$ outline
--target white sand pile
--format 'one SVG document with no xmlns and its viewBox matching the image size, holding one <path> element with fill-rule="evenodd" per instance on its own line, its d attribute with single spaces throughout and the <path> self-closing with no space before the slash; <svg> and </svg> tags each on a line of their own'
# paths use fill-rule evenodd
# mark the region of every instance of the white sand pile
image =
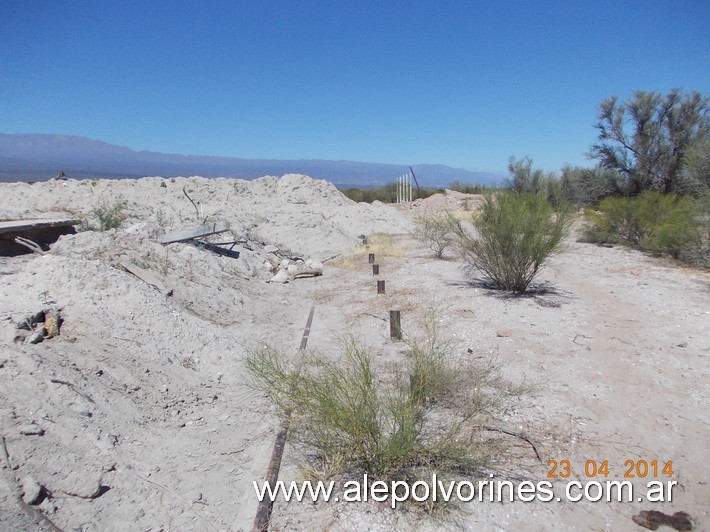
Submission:
<svg viewBox="0 0 710 532">
<path fill-rule="evenodd" d="M 0 212 L 0 218 L 45 217 L 52 213 L 64 216 L 71 214 L 86 216 L 95 208 L 125 201 L 126 227 L 137 224 L 145 224 L 134 229 L 134 233 L 154 236 L 198 220 L 197 212 L 183 192 L 187 192 L 192 200 L 199 204 L 200 216 L 210 221 L 227 220 L 234 234 L 289 250 L 294 253 L 320 259 L 345 251 L 359 242 L 359 236 L 378 232 L 405 233 L 410 229 L 409 221 L 395 210 L 380 203 L 370 204 L 356 203 L 348 199 L 329 182 L 297 174 L 287 174 L 280 178 L 268 176 L 252 181 L 225 178 L 207 179 L 198 177 L 167 179 L 152 177 L 135 180 L 82 180 L 54 181 L 34 184 L 16 183 L 3 185 L 4 202 Z"/>
<path fill-rule="evenodd" d="M 144 531 L 158 526 L 183 530 L 234 530 L 251 528 L 257 505 L 251 481 L 264 477 L 278 420 L 263 397 L 246 388 L 242 358 L 246 352 L 265 342 L 287 353 L 298 347 L 311 303 L 303 292 L 336 272 L 327 265 L 322 278 L 300 279 L 286 286 L 265 283 L 272 275 L 262 265 L 289 252 L 317 260 L 346 251 L 364 234 L 407 231 L 409 222 L 390 206 L 355 204 L 330 184 L 297 174 L 280 178 L 266 177 L 253 181 L 201 178 L 62 181 L 0 184 L 0 218 L 50 218 L 54 216 L 85 218 L 89 224 L 99 224 L 95 211 L 122 204 L 125 217 L 118 228 L 100 232 L 89 230 L 61 237 L 48 254 L 0 258 L 0 431 L 16 470 L 0 469 L 0 530 L 34 529 L 27 507 L 41 511 L 63 529 L 99 530 L 120 529 L 123 523 Z M 232 231 L 211 237 L 216 241 L 249 239 L 235 246 L 239 258 L 224 257 L 186 243 L 158 244 L 158 236 L 204 219 L 230 222 Z M 49 338 L 31 317 L 58 309 L 63 321 L 60 335 Z M 167 290 L 161 291 L 122 269 L 121 262 L 137 266 L 157 277 Z M 25 510 L 15 499 L 16 480 L 25 487 Z M 197 204 L 197 212 L 182 190 Z"/>
<path fill-rule="evenodd" d="M 413 202 L 412 209 L 428 212 L 436 212 L 446 210 L 452 211 L 471 210 L 477 210 L 480 206 L 483 200 L 483 195 L 479 194 L 468 194 L 446 189 L 444 193 L 438 193 L 423 199 L 418 199 Z"/>
</svg>

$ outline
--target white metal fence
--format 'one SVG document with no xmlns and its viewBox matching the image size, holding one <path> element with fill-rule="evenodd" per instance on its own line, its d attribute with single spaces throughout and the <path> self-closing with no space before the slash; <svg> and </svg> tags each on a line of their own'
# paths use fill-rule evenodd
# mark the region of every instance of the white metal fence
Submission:
<svg viewBox="0 0 710 532">
<path fill-rule="evenodd" d="M 397 178 L 397 202 L 400 204 L 406 204 L 411 202 L 413 198 L 412 177 L 413 177 L 411 171 L 409 173 L 402 175 Z"/>
</svg>

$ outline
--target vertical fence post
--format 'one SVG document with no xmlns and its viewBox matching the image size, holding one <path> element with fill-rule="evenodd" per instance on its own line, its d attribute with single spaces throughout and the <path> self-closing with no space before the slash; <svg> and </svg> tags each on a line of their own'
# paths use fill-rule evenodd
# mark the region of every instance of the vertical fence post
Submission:
<svg viewBox="0 0 710 532">
<path fill-rule="evenodd" d="M 375 257 L 374 253 L 369 253 L 368 256 L 368 261 L 371 265 L 372 264 L 375 262 Z"/>
<path fill-rule="evenodd" d="M 379 264 L 373 264 L 372 268 L 373 272 L 373 276 L 379 275 Z"/>
<path fill-rule="evenodd" d="M 401 319 L 400 310 L 390 310 L 390 335 L 392 339 L 401 340 L 402 338 Z"/>
<path fill-rule="evenodd" d="M 377 280 L 377 294 L 385 294 L 385 280 Z"/>
</svg>

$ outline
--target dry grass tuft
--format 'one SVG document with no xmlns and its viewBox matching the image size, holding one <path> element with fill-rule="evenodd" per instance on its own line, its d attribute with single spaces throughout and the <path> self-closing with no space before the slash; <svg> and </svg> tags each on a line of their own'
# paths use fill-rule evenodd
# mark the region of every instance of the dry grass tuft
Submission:
<svg viewBox="0 0 710 532">
<path fill-rule="evenodd" d="M 403 257 L 407 252 L 407 246 L 401 242 L 398 236 L 384 233 L 376 233 L 367 237 L 367 244 L 355 246 L 349 254 L 340 257 L 332 261 L 332 264 L 337 267 L 350 269 L 359 267 L 363 264 L 367 264 L 368 256 L 369 253 L 374 253 L 377 260 L 381 263 L 379 259 L 387 257 Z"/>
</svg>

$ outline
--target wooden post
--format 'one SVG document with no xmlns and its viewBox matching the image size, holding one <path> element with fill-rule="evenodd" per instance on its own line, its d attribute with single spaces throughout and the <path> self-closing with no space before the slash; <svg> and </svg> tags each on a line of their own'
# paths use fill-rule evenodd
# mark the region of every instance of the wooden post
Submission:
<svg viewBox="0 0 710 532">
<path fill-rule="evenodd" d="M 400 340 L 402 339 L 401 318 L 399 310 L 391 310 L 390 313 L 390 335 L 392 339 Z"/>
<path fill-rule="evenodd" d="M 373 276 L 375 276 L 379 275 L 379 265 L 377 264 L 373 264 L 372 268 L 373 270 Z"/>
<path fill-rule="evenodd" d="M 374 264 L 375 260 L 375 256 L 374 253 L 369 253 L 368 258 L 368 260 L 370 264 Z"/>
<path fill-rule="evenodd" d="M 377 280 L 377 293 L 380 294 L 385 294 L 385 280 Z"/>
</svg>

